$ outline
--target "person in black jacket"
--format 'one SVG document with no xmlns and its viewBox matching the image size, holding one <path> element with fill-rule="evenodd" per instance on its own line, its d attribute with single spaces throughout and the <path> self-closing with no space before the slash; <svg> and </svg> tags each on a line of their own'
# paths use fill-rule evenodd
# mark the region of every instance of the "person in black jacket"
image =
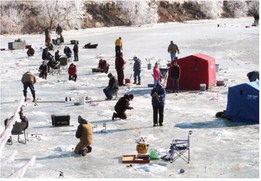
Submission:
<svg viewBox="0 0 261 181">
<path fill-rule="evenodd" d="M 178 64 L 177 65 L 177 60 L 173 60 L 175 61 L 172 61 L 171 72 L 171 77 L 172 81 L 173 91 L 174 92 L 178 93 L 179 91 L 179 80 L 181 72 L 181 70 Z"/>
<path fill-rule="evenodd" d="M 119 99 L 114 108 L 116 112 L 116 114 L 114 111 L 112 118 L 112 120 L 116 119 L 114 118 L 127 119 L 127 116 L 125 112 L 128 109 L 133 109 L 133 107 L 130 107 L 130 105 L 129 101 L 133 100 L 134 96 L 131 94 L 125 94 L 124 96 Z"/>
<path fill-rule="evenodd" d="M 111 100 L 113 95 L 117 93 L 118 89 L 118 82 L 116 78 L 110 73 L 109 72 L 108 76 L 110 80 L 109 79 L 109 83 L 108 86 L 104 89 L 103 90 L 103 91 L 105 94 L 107 98 L 104 100 Z"/>
<path fill-rule="evenodd" d="M 79 51 L 78 44 L 76 41 L 73 48 L 74 56 L 74 61 L 79 61 L 78 52 Z"/>
<path fill-rule="evenodd" d="M 48 67 L 46 63 L 44 62 L 46 61 L 43 61 L 39 68 L 39 73 L 40 71 L 39 77 L 44 78 L 42 79 L 47 79 L 47 75 Z"/>
<path fill-rule="evenodd" d="M 71 49 L 67 46 L 65 46 L 64 51 L 65 56 L 66 55 L 68 59 L 70 58 L 72 53 Z"/>
<path fill-rule="evenodd" d="M 53 56 L 52 55 L 49 51 L 48 47 L 47 49 L 46 47 L 44 50 L 43 48 L 42 56 L 42 60 L 46 60 L 47 61 L 51 60 Z"/>
<path fill-rule="evenodd" d="M 59 60 L 61 56 L 60 54 L 59 56 L 59 51 L 58 49 L 55 53 L 55 61 L 59 61 Z"/>
</svg>

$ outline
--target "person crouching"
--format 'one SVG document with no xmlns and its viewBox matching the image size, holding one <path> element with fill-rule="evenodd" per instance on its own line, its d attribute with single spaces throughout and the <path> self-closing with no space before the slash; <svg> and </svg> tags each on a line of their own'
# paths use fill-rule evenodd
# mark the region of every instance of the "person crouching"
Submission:
<svg viewBox="0 0 261 181">
<path fill-rule="evenodd" d="M 68 69 L 69 79 L 70 80 L 72 80 L 76 82 L 77 76 L 77 70 L 76 65 L 75 65 L 72 63 L 71 63 Z"/>
<path fill-rule="evenodd" d="M 127 119 L 127 116 L 125 112 L 128 109 L 133 109 L 133 107 L 130 107 L 130 103 L 129 103 L 132 99 L 133 101 L 134 96 L 131 94 L 125 94 L 124 96 L 119 99 L 114 108 L 116 112 L 116 114 L 114 111 L 112 118 L 112 120 L 116 119 L 114 118 Z"/>
<path fill-rule="evenodd" d="M 76 134 L 76 138 L 79 138 L 80 140 L 80 141 L 77 145 L 74 151 L 75 154 L 79 154 L 83 156 L 84 156 L 92 151 L 92 147 L 90 146 L 93 142 L 93 127 L 91 123 L 88 123 L 88 121 L 80 116 L 78 116 L 78 123 L 80 124 L 77 129 Z"/>
</svg>

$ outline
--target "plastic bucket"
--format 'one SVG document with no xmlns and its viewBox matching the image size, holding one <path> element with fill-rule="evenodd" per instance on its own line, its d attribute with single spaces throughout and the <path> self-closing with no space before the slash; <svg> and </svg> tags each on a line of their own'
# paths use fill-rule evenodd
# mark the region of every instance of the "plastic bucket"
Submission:
<svg viewBox="0 0 261 181">
<path fill-rule="evenodd" d="M 79 103 L 81 105 L 85 105 L 85 97 L 81 97 Z"/>
<path fill-rule="evenodd" d="M 131 80 L 129 79 L 125 79 L 125 84 L 127 84 L 131 82 Z"/>
</svg>

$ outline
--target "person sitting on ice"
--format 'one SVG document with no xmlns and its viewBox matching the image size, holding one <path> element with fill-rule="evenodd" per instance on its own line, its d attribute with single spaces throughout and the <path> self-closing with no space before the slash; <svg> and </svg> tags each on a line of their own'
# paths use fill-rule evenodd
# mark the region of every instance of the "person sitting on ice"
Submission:
<svg viewBox="0 0 261 181">
<path fill-rule="evenodd" d="M 39 68 L 39 73 L 40 71 L 39 77 L 43 78 L 44 79 L 48 78 L 47 77 L 48 66 L 47 65 L 45 61 L 42 61 L 42 63 Z"/>
<path fill-rule="evenodd" d="M 58 49 L 55 53 L 55 61 L 59 61 L 59 60 L 61 56 L 60 54 L 59 56 L 59 51 Z"/>
<path fill-rule="evenodd" d="M 102 72 L 108 73 L 109 67 L 110 65 L 106 62 L 108 61 L 100 59 L 98 66 L 97 70 L 98 69 L 101 73 Z"/>
<path fill-rule="evenodd" d="M 106 98 L 105 100 L 111 100 L 113 95 L 116 94 L 119 88 L 118 87 L 118 82 L 116 78 L 110 73 L 108 75 L 109 80 L 110 78 L 108 86 L 104 89 L 103 90 L 104 94 L 105 92 Z"/>
<path fill-rule="evenodd" d="M 46 49 L 43 49 L 42 56 L 42 60 L 46 60 L 48 62 L 51 58 L 52 60 L 53 55 L 50 53 L 48 48 L 44 48 Z"/>
<path fill-rule="evenodd" d="M 76 65 L 75 65 L 72 63 L 71 63 L 68 69 L 69 79 L 70 80 L 76 81 L 77 77 L 77 70 Z"/>
<path fill-rule="evenodd" d="M 247 76 L 250 82 L 256 81 L 258 79 L 259 81 L 259 71 L 252 71 L 248 73 Z"/>
<path fill-rule="evenodd" d="M 35 52 L 35 51 L 30 45 L 27 51 L 27 55 L 29 56 L 33 56 Z"/>
<path fill-rule="evenodd" d="M 132 99 L 133 101 L 134 96 L 131 94 L 125 94 L 124 96 L 119 99 L 114 108 L 116 112 L 116 114 L 114 111 L 112 118 L 112 120 L 116 119 L 114 118 L 127 119 L 127 116 L 125 112 L 128 109 L 133 109 L 133 107 L 130 107 L 130 103 L 129 103 Z"/>
<path fill-rule="evenodd" d="M 79 154 L 83 156 L 84 156 L 92 151 L 92 147 L 90 146 L 93 142 L 93 127 L 91 123 L 88 123 L 88 121 L 80 116 L 78 116 L 78 123 L 80 124 L 77 129 L 76 134 L 76 138 L 80 139 L 80 141 L 75 148 L 74 151 L 75 154 Z"/>
<path fill-rule="evenodd" d="M 21 121 L 22 122 L 16 122 L 14 126 L 13 127 L 12 131 L 14 131 L 15 128 L 16 130 L 15 126 L 17 126 L 21 125 L 21 128 L 26 129 L 28 128 L 29 124 L 28 118 L 23 114 L 23 108 L 21 107 L 20 106 L 19 117 Z M 12 118 L 11 116 L 9 120 L 8 118 L 4 120 L 4 123 L 6 129 L 9 123 L 7 122 L 13 118 L 13 115 Z M 7 141 L 8 144 L 12 143 L 12 136 L 10 136 L 10 137 Z"/>
</svg>

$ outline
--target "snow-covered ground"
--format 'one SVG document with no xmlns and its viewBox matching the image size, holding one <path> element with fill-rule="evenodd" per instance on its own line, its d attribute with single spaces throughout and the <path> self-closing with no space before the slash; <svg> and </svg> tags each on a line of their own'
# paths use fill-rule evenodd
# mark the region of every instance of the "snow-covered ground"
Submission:
<svg viewBox="0 0 261 181">
<path fill-rule="evenodd" d="M 78 78 L 77 82 L 68 81 L 66 70 L 60 75 L 48 75 L 47 81 L 37 77 L 37 81 L 35 85 L 38 101 L 45 101 L 64 100 L 67 95 L 77 102 L 80 97 L 87 96 L 94 101 L 85 105 L 75 106 L 73 102 L 65 103 L 39 103 L 36 107 L 29 100 L 23 110 L 30 121 L 28 130 L 29 142 L 25 145 L 17 142 L 17 136 L 13 136 L 14 144 L 4 146 L 1 161 L 1 178 L 6 178 L 25 164 L 34 156 L 37 158 L 33 167 L 28 167 L 24 177 L 29 178 L 57 178 L 61 170 L 66 178 L 87 178 L 94 177 L 109 178 L 113 177 L 122 178 L 144 177 L 153 178 L 259 178 L 259 125 L 245 125 L 232 123 L 222 119 L 215 118 L 216 112 L 226 109 L 228 87 L 247 82 L 246 74 L 250 71 L 259 69 L 259 27 L 251 27 L 254 18 L 242 18 L 238 19 L 226 19 L 193 21 L 185 23 L 172 23 L 152 25 L 146 25 L 139 27 L 118 27 L 90 29 L 64 32 L 65 42 L 68 43 L 72 40 L 79 40 L 80 44 L 79 57 L 81 61 L 75 63 L 78 68 Z M 202 53 L 215 57 L 220 70 L 217 74 L 217 80 L 225 80 L 227 86 L 215 87 L 210 91 L 206 92 L 184 91 L 178 94 L 167 93 L 163 127 L 153 127 L 152 112 L 149 83 L 153 83 L 152 70 L 147 70 L 146 58 L 150 58 L 152 65 L 158 60 L 161 66 L 166 66 L 169 56 L 167 48 L 171 39 L 179 46 L 181 52 L 177 57 L 183 57 L 198 53 Z M 20 38 L 33 46 L 36 51 L 35 56 L 28 58 L 25 50 L 1 51 L 1 83 L 1 133 L 4 126 L 4 119 L 12 116 L 22 95 L 22 89 L 21 78 L 22 74 L 29 70 L 38 75 L 38 68 L 42 61 L 41 56 L 44 39 L 44 34 L 38 35 L 23 35 L 1 36 L 1 48 L 7 48 L 8 42 Z M 100 57 L 104 57 L 110 64 L 110 72 L 115 75 L 114 60 L 114 42 L 120 35 L 123 40 L 123 48 L 124 58 L 127 62 L 125 69 L 125 77 L 131 77 L 133 63 L 131 59 L 136 54 L 142 61 L 142 86 L 131 85 L 120 88 L 118 95 L 119 97 L 127 93 L 133 93 L 135 97 L 131 104 L 135 109 L 127 111 L 128 119 L 111 121 L 111 117 L 116 100 L 104 101 L 105 97 L 102 90 L 108 83 L 108 76 L 103 73 L 92 74 L 92 68 L 96 68 Z M 191 138 L 191 161 L 189 165 L 181 159 L 171 163 L 160 160 L 152 161 L 148 164 L 135 164 L 131 167 L 121 163 L 121 156 L 127 154 L 137 154 L 135 139 L 138 133 L 147 138 L 150 148 L 156 148 L 162 156 L 168 151 L 171 141 L 178 138 L 186 139 L 189 129 L 193 131 Z M 94 125 L 94 141 L 92 153 L 84 157 L 75 155 L 72 151 L 78 141 L 75 136 L 76 129 L 78 125 L 77 119 L 78 114 L 87 119 Z M 71 127 L 52 127 L 50 114 L 71 114 Z M 100 44 L 97 49 L 81 49 L 88 42 Z M 103 123 L 107 124 L 107 133 L 102 133 Z M 185 173 L 179 173 L 181 169 L 185 169 Z M 60 47 L 54 47 L 63 50 L 64 44 Z M 56 38 L 54 31 L 51 38 Z M 14 159 L 9 157 L 14 153 Z"/>
</svg>

